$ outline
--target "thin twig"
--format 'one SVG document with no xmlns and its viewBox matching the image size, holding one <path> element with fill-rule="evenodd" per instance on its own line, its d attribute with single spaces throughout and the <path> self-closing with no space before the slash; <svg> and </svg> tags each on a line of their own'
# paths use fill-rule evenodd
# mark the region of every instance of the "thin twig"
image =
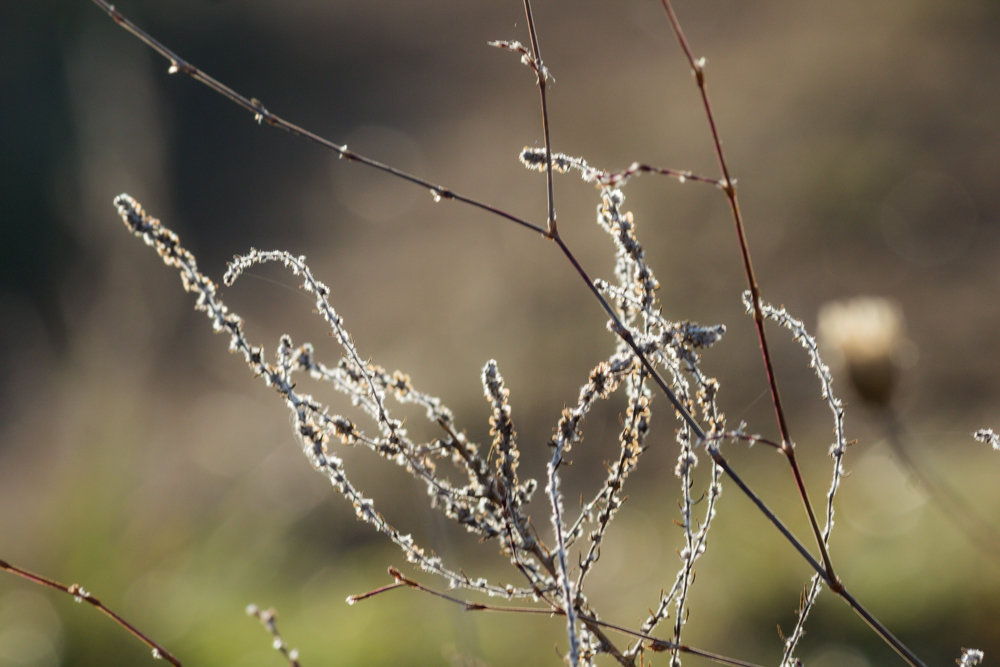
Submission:
<svg viewBox="0 0 1000 667">
<path fill-rule="evenodd" d="M 604 187 L 619 188 L 623 186 L 632 178 L 642 173 L 649 173 L 667 176 L 673 178 L 682 184 L 690 181 L 708 184 L 722 189 L 724 183 L 718 179 L 698 175 L 689 170 L 681 170 L 634 162 L 624 170 L 612 171 L 594 168 L 583 159 L 558 152 L 551 152 L 547 155 L 544 148 L 525 147 L 520 154 L 521 161 L 530 169 L 541 171 L 547 171 L 547 165 L 551 163 L 553 172 L 565 173 L 572 169 L 578 170 L 583 181 Z M 489 45 L 519 53 L 530 61 L 530 51 L 518 42 L 495 41 Z"/>
<path fill-rule="evenodd" d="M 98 599 L 78 584 L 65 585 L 41 575 L 33 573 L 13 565 L 0 559 L 0 569 L 32 582 L 55 589 L 74 597 L 77 602 L 86 602 L 96 608 L 150 648 L 154 659 L 162 659 L 177 667 L 181 666 L 180 661 L 168 651 L 129 622 L 107 607 Z"/>
<path fill-rule="evenodd" d="M 552 237 L 558 236 L 553 190 L 552 167 L 552 156 L 550 144 L 550 135 L 546 96 L 547 82 L 547 71 L 541 59 L 535 26 L 529 0 L 524 0 L 524 5 L 532 52 L 533 68 L 536 74 L 540 98 L 541 114 L 544 142 L 546 165 L 546 184 L 548 213 L 547 218 L 547 236 Z"/>
<path fill-rule="evenodd" d="M 474 611 L 529 614 L 553 616 L 565 616 L 565 610 L 555 607 L 547 609 L 532 607 L 514 607 L 493 605 L 487 603 L 471 602 L 426 586 L 404 575 L 394 567 L 390 566 L 387 571 L 395 580 L 394 584 L 381 587 L 369 592 L 348 597 L 349 603 L 373 597 L 378 594 L 403 587 L 407 587 L 461 606 L 466 611 Z M 650 648 L 655 651 L 675 649 L 682 652 L 707 658 L 718 663 L 740 667 L 760 667 L 759 665 L 708 651 L 662 639 L 581 613 L 581 621 L 622 633 L 651 643 Z"/>
<path fill-rule="evenodd" d="M 820 394 L 825 400 L 833 416 L 835 441 L 828 451 L 834 460 L 830 485 L 827 492 L 826 515 L 823 539 L 828 545 L 834 523 L 834 502 L 844 471 L 842 464 L 847 447 L 844 425 L 844 404 L 833 392 L 833 378 L 819 351 L 819 347 L 814 337 L 809 334 L 802 322 L 792 316 L 783 308 L 778 308 L 762 302 L 761 307 L 765 316 L 792 332 L 794 340 L 798 341 L 808 354 L 810 363 L 820 381 Z M 805 631 L 805 623 L 822 587 L 823 578 L 813 575 L 801 599 L 795 625 L 786 639 L 781 663 L 782 667 L 790 667 L 795 664 L 794 652 Z M 744 292 L 744 299 L 747 310 L 751 310 L 749 292 Z"/>
<path fill-rule="evenodd" d="M 298 650 L 293 648 L 289 649 L 277 627 L 276 618 L 276 611 L 272 608 L 264 610 L 260 609 L 257 605 L 251 604 L 246 609 L 247 614 L 253 616 L 259 620 L 273 638 L 272 647 L 284 656 L 288 662 L 289 667 L 301 667 L 298 658 Z"/>
<path fill-rule="evenodd" d="M 744 225 L 735 186 L 725 158 L 717 126 L 707 92 L 704 69 L 704 59 L 695 59 L 683 30 L 669 0 L 661 0 L 673 30 L 694 74 L 710 129 L 715 152 L 723 177 L 721 186 L 726 195 L 734 221 L 745 273 L 752 300 L 754 320 L 773 405 L 782 441 L 782 450 L 790 465 L 797 488 L 808 516 L 809 522 L 822 557 L 828 580 L 834 588 L 840 585 L 808 494 L 794 452 L 794 443 L 791 438 L 772 362 L 764 326 L 764 318 L 760 301 L 760 291 L 752 264 Z"/>
<path fill-rule="evenodd" d="M 615 172 L 605 172 L 598 176 L 597 180 L 603 185 L 619 187 L 632 177 L 641 173 L 649 173 L 667 176 L 673 178 L 682 184 L 688 181 L 708 184 L 724 189 L 725 183 L 718 179 L 698 175 L 688 170 L 682 170 L 667 168 L 636 162 L 623 170 Z"/>
<path fill-rule="evenodd" d="M 341 145 L 288 121 L 266 109 L 259 99 L 244 96 L 193 65 L 162 44 L 123 15 L 111 4 L 104 0 L 91 0 L 121 26 L 170 62 L 169 73 L 183 73 L 252 113 L 256 122 L 280 129 L 336 152 L 343 159 L 359 163 L 428 189 L 436 200 L 451 199 L 489 212 L 543 235 L 548 234 L 545 228 L 491 205 L 453 191 L 404 171 L 352 151 L 345 144 Z"/>
<path fill-rule="evenodd" d="M 731 467 L 715 443 L 709 445 L 708 450 L 713 459 L 754 503 L 759 509 L 799 552 L 802 557 L 811 565 L 827 586 L 848 603 L 855 612 L 892 648 L 907 662 L 914 667 L 924 667 L 924 663 L 898 639 L 854 597 L 840 584 L 835 588 L 827 577 L 825 569 L 791 533 L 773 512 L 746 484 Z"/>
</svg>

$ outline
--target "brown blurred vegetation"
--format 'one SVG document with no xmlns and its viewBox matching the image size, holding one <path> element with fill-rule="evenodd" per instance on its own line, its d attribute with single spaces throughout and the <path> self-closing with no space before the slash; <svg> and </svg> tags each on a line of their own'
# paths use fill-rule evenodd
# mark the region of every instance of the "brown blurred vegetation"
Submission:
<svg viewBox="0 0 1000 667">
<path fill-rule="evenodd" d="M 4 153 L 1 233 L 0 557 L 63 580 L 80 582 L 192 665 L 281 664 L 264 633 L 242 611 L 247 602 L 277 606 L 285 636 L 309 665 L 440 664 L 457 655 L 503 664 L 557 663 L 553 647 L 564 643 L 562 621 L 464 614 L 440 601 L 401 591 L 348 608 L 344 597 L 388 582 L 384 566 L 403 562 L 399 551 L 362 525 L 298 453 L 284 408 L 212 334 L 168 269 L 121 229 L 110 200 L 127 191 L 181 235 L 208 275 L 221 277 L 226 259 L 253 246 L 306 253 L 365 356 L 410 373 L 418 387 L 441 396 L 479 442 L 489 431 L 478 369 L 496 357 L 510 389 L 527 473 L 543 476 L 544 445 L 561 410 L 613 343 L 600 310 L 551 245 L 526 231 L 367 170 L 268 128 L 185 77 L 167 75 L 167 65 L 84 0 L 6 3 L 0 41 Z M 677 9 L 698 54 L 708 58 L 709 89 L 740 192 L 763 295 L 812 324 L 823 301 L 865 292 L 899 301 L 919 353 L 903 381 L 901 408 L 915 456 L 989 516 L 1000 511 L 1000 458 L 969 437 L 977 427 L 1000 427 L 998 257 L 1000 246 L 1000 4 L 990 0 L 809 3 L 679 2 Z M 396 0 L 378 2 L 132 1 L 118 8 L 190 61 L 291 120 L 357 150 L 539 222 L 544 220 L 544 181 L 515 160 L 520 147 L 541 142 L 533 76 L 512 55 L 486 47 L 488 39 L 527 39 L 520 3 Z M 893 464 L 877 422 L 859 405 L 848 411 L 849 454 L 832 550 L 844 579 L 881 619 L 931 664 L 949 664 L 964 645 L 1000 652 L 1000 562 L 972 546 Z M 556 78 L 550 97 L 553 147 L 611 169 L 636 160 L 713 175 L 717 172 L 696 91 L 657 2 L 650 0 L 540 2 L 535 11 L 544 60 Z M 644 176 L 625 189 L 670 317 L 726 324 L 730 331 L 703 366 L 719 378 L 730 421 L 770 435 L 775 430 L 751 324 L 739 300 L 744 283 L 726 200 L 710 188 Z M 688 638 L 693 645 L 771 664 L 781 655 L 776 623 L 789 629 L 808 568 L 731 487 L 694 588 Z M 636 626 L 677 569 L 672 426 L 659 398 L 654 441 L 604 553 L 590 598 L 613 621 Z M 145 649 L 91 610 L 9 577 L 0 579 L 0 665 L 146 664 Z M 386 515 L 471 573 L 504 571 L 492 545 L 472 544 L 425 509 L 423 490 L 358 452 L 346 452 L 348 469 Z M 292 277 L 269 269 L 224 292 L 257 342 L 272 349 L 282 331 L 315 343 L 331 360 L 336 348 Z M 830 422 L 799 346 L 774 329 L 778 371 L 814 499 L 826 492 Z M 809 665 L 892 665 L 894 658 L 840 601 L 824 592 L 799 653 Z M 560 229 L 595 276 L 612 271 L 612 248 L 593 223 L 596 191 L 572 176 L 555 182 Z M 800 535 L 808 536 L 786 467 L 770 451 L 733 449 L 733 459 Z M 616 448 L 617 413 L 595 415 L 567 479 L 568 499 L 595 484 Z M 414 413 L 410 431 L 426 428 Z"/>
</svg>

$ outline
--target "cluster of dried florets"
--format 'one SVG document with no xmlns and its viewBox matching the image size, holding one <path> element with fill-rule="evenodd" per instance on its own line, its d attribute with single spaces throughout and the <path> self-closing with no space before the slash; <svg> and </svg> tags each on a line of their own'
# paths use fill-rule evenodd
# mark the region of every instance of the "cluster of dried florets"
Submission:
<svg viewBox="0 0 1000 667">
<path fill-rule="evenodd" d="M 495 361 L 488 361 L 481 374 L 490 409 L 492 444 L 486 454 L 455 425 L 452 413 L 437 398 L 414 389 L 408 374 L 388 372 L 362 358 L 330 300 L 331 290 L 313 276 L 304 258 L 280 251 L 253 250 L 232 260 L 223 280 L 229 286 L 246 270 L 261 263 L 279 262 L 302 280 L 302 288 L 315 297 L 315 306 L 345 353 L 333 366 L 317 360 L 311 344 L 294 345 L 289 335 L 281 336 L 273 363 L 266 360 L 262 347 L 251 345 L 244 333 L 242 319 L 224 305 L 214 282 L 199 271 L 194 256 L 183 247 L 176 235 L 148 214 L 127 194 L 114 201 L 129 230 L 155 248 L 166 264 L 179 270 L 185 290 L 196 294 L 196 308 L 205 312 L 215 329 L 230 336 L 230 350 L 241 353 L 254 375 L 276 390 L 291 411 L 306 457 L 353 505 L 358 516 L 394 541 L 414 564 L 445 578 L 450 587 L 462 587 L 505 597 L 532 597 L 569 616 L 581 615 L 580 656 L 588 659 L 611 647 L 584 595 L 584 580 L 598 562 L 605 533 L 623 502 L 622 488 L 643 452 L 650 425 L 651 392 L 647 386 L 647 371 L 618 337 L 611 356 L 596 365 L 581 388 L 576 405 L 566 408 L 555 426 L 545 488 L 552 511 L 553 544 L 548 546 L 529 516 L 527 506 L 538 484 L 534 479 L 519 479 L 519 449 L 506 386 Z M 715 402 L 719 383 L 701 373 L 699 352 L 719 340 L 726 328 L 665 320 L 656 298 L 657 281 L 645 261 L 632 214 L 624 211 L 622 190 L 603 186 L 597 220 L 618 248 L 614 284 L 600 280 L 599 286 L 614 303 L 621 319 L 648 358 L 670 370 L 674 391 L 689 410 L 698 405 L 713 433 L 723 433 L 725 421 Z M 365 447 L 406 471 L 425 484 L 433 506 L 480 538 L 497 540 L 523 580 L 519 585 L 471 577 L 444 562 L 388 523 L 369 500 L 349 481 L 342 461 L 331 450 L 333 440 L 352 447 Z M 581 441 L 585 417 L 598 400 L 607 400 L 624 386 L 625 403 L 618 458 L 599 489 L 574 518 L 567 518 L 560 491 L 560 469 L 573 446 Z M 721 484 L 717 470 L 707 490 L 706 516 L 698 527 L 693 520 L 692 472 L 697 463 L 695 437 L 683 426 L 676 434 L 681 446 L 676 474 L 682 479 L 685 546 L 681 553 L 682 566 L 673 589 L 663 595 L 641 632 L 649 634 L 675 604 L 681 619 L 695 561 L 702 554 Z M 347 416 L 331 414 L 328 408 L 297 389 L 292 375 L 303 372 L 343 393 L 374 422 L 375 429 L 368 432 Z M 388 399 L 423 406 L 427 419 L 441 429 L 442 435 L 428 442 L 415 442 L 388 407 Z M 589 524 L 594 526 L 581 550 L 573 576 L 569 555 Z M 444 461 L 461 471 L 466 481 L 457 486 L 437 467 Z M 584 160 L 566 157 L 567 162 L 582 168 Z M 634 656 L 643 646 L 638 642 L 627 651 Z M 680 622 L 673 640 L 679 640 Z"/>
<path fill-rule="evenodd" d="M 833 395 L 831 374 L 801 321 L 763 302 L 752 269 L 735 188 L 726 163 L 705 88 L 705 58 L 694 58 L 669 1 L 662 3 L 699 86 L 723 177 L 716 179 L 636 162 L 616 173 L 591 167 L 584 159 L 551 151 L 545 93 L 551 74 L 541 61 L 529 1 L 524 2 L 531 44 L 498 40 L 490 45 L 516 53 L 534 73 L 541 95 L 544 148 L 523 148 L 519 158 L 527 168 L 547 174 L 548 219 L 544 227 L 350 151 L 285 120 L 195 68 L 142 31 L 103 0 L 93 0 L 116 21 L 169 60 L 171 73 L 184 72 L 253 113 L 255 119 L 313 141 L 347 158 L 428 189 L 435 200 L 458 200 L 513 222 L 556 242 L 604 308 L 616 343 L 606 359 L 595 365 L 580 389 L 576 404 L 564 409 L 554 429 L 543 490 L 549 504 L 551 532 L 541 533 L 528 508 L 539 483 L 520 477 L 520 456 L 509 394 L 495 360 L 482 369 L 483 390 L 490 407 L 491 446 L 487 449 L 469 441 L 441 400 L 417 390 L 406 373 L 388 371 L 362 358 L 330 300 L 331 290 L 313 276 L 304 257 L 281 251 L 251 251 L 234 259 L 224 277 L 227 286 L 257 264 L 278 262 L 298 277 L 344 352 L 332 366 L 317 360 L 314 348 L 281 335 L 273 362 L 245 338 L 241 319 L 222 302 L 215 284 L 198 270 L 194 256 L 180 245 L 179 239 L 126 194 L 114 200 L 126 225 L 179 271 L 184 289 L 196 295 L 196 308 L 206 313 L 214 329 L 229 335 L 231 351 L 239 352 L 256 377 L 275 389 L 290 411 L 306 458 L 353 506 L 358 517 L 395 542 L 413 564 L 444 579 L 450 588 L 465 588 L 492 596 L 529 598 L 539 605 L 530 608 L 490 607 L 509 611 L 557 613 L 567 618 L 570 664 L 591 664 L 597 654 L 609 654 L 623 665 L 634 665 L 643 650 L 670 650 L 672 667 L 680 664 L 679 653 L 694 653 L 725 664 L 750 665 L 681 644 L 696 560 L 705 552 L 725 472 L 816 571 L 803 597 L 795 629 L 787 639 L 781 665 L 800 665 L 794 653 L 817 595 L 824 585 L 839 595 L 910 665 L 924 664 L 849 594 L 835 571 L 828 550 L 845 449 L 843 403 Z M 755 322 L 781 437 L 779 443 L 738 429 L 726 431 L 726 418 L 716 404 L 720 384 L 701 370 L 701 353 L 722 338 L 726 328 L 666 320 L 657 296 L 658 283 L 645 258 L 632 213 L 624 209 L 623 186 L 643 172 L 714 185 L 725 193 L 734 217 L 748 283 L 745 303 Z M 675 474 L 681 481 L 681 565 L 670 589 L 663 592 L 638 631 L 603 621 L 585 595 L 585 580 L 597 565 L 608 527 L 625 501 L 623 487 L 645 451 L 651 424 L 652 384 L 668 399 L 680 422 L 673 434 L 679 445 Z M 344 446 L 366 448 L 425 484 L 431 506 L 482 540 L 495 541 L 514 567 L 513 582 L 471 577 L 438 557 L 392 526 L 348 479 L 342 460 L 332 452 L 337 440 Z M 819 526 L 797 464 L 768 351 L 763 320 L 769 319 L 786 328 L 804 346 L 834 420 L 833 473 L 826 504 L 825 529 Z M 820 326 L 844 356 L 851 379 L 865 401 L 887 407 L 898 380 L 901 322 L 897 312 L 871 301 L 830 308 Z M 719 450 L 724 440 L 767 444 L 782 452 L 790 465 L 823 560 L 817 561 L 726 461 Z M 561 238 L 556 227 L 551 174 L 571 171 L 601 190 L 596 223 L 613 239 L 616 257 L 613 281 L 591 280 Z M 582 442 L 583 425 L 594 405 L 621 392 L 624 398 L 617 459 L 595 493 L 572 518 L 563 504 L 561 475 L 572 448 Z M 293 376 L 304 373 L 346 395 L 374 425 L 369 431 L 298 390 Z M 427 419 L 442 432 L 430 441 L 416 441 L 390 412 L 389 402 L 423 406 Z M 408 586 L 479 610 L 489 607 L 436 592 L 390 567 L 394 585 L 347 599 L 352 603 L 393 587 Z M 703 494 L 694 493 L 693 473 L 699 462 L 696 449 L 704 446 L 712 459 L 712 472 Z M 276 630 L 273 613 L 250 609 L 274 635 L 275 647 L 295 662 Z M 650 633 L 673 612 L 672 639 L 659 639 Z M 983 652 L 967 648 L 958 661 L 961 666 L 979 664 Z M 975 438 L 1000 450 L 1000 437 L 985 428 Z M 618 647 L 607 634 L 608 629 L 631 636 L 633 645 Z M 701 521 L 694 517 L 695 505 L 704 498 Z"/>
</svg>

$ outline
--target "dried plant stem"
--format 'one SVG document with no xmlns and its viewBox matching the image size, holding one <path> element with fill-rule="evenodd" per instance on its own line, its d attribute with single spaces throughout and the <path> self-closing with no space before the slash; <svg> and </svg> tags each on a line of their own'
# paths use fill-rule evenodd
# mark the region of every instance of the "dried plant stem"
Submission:
<svg viewBox="0 0 1000 667">
<path fill-rule="evenodd" d="M 466 611 L 531 614 L 535 615 L 558 616 L 566 615 L 564 610 L 557 608 L 546 609 L 531 607 L 523 607 L 501 606 L 468 601 L 434 589 L 404 575 L 397 569 L 390 566 L 388 571 L 395 581 L 394 584 L 384 586 L 362 594 L 350 596 L 349 601 L 353 603 L 398 588 L 407 587 L 461 606 Z M 655 651 L 674 650 L 706 658 L 720 664 L 731 665 L 737 667 L 761 667 L 755 663 L 740 660 L 701 649 L 665 640 L 612 623 L 595 618 L 581 613 L 580 618 L 582 622 L 622 633 L 650 643 L 650 648 Z"/>
<path fill-rule="evenodd" d="M 754 503 L 758 508 L 796 548 L 803 557 L 823 579 L 824 583 L 833 590 L 892 648 L 909 664 L 915 667 L 924 667 L 924 663 L 896 637 L 855 598 L 846 589 L 839 581 L 836 589 L 826 577 L 825 569 L 820 564 L 791 533 L 767 505 L 746 484 L 742 479 L 731 467 L 719 450 L 717 445 L 713 443 L 709 448 L 709 452 L 713 459 Z"/>
<path fill-rule="evenodd" d="M 536 73 L 540 94 L 544 140 L 548 219 L 544 227 L 485 203 L 359 154 L 271 113 L 258 100 L 245 97 L 192 65 L 139 28 L 104 0 L 91 0 L 119 25 L 169 61 L 171 73 L 182 72 L 252 113 L 257 121 L 301 137 L 337 153 L 341 158 L 360 163 L 430 190 L 436 199 L 450 199 L 461 202 L 515 223 L 553 241 L 596 298 L 610 319 L 609 328 L 622 339 L 673 406 L 678 416 L 690 430 L 695 442 L 706 445 L 715 463 L 721 467 L 822 578 L 823 582 L 849 603 L 881 637 L 912 665 L 923 664 L 845 590 L 835 572 L 795 458 L 794 445 L 789 434 L 766 339 L 760 293 L 753 270 L 734 183 L 730 176 L 707 94 L 702 63 L 695 60 L 669 0 L 661 0 L 684 52 L 695 73 L 723 177 L 720 182 L 705 178 L 692 179 L 714 183 L 726 193 L 735 223 L 752 302 L 754 318 L 781 437 L 780 449 L 788 460 L 822 557 L 822 563 L 816 560 L 768 507 L 738 476 L 701 426 L 638 344 L 635 338 L 559 234 L 556 222 L 552 185 L 553 157 L 550 145 L 545 79 L 546 71 L 539 57 L 537 40 L 528 0 L 524 1 L 531 39 L 532 56 L 529 64 Z M 570 581 L 563 565 L 556 566 L 554 556 L 565 556 L 561 553 L 548 555 L 535 544 L 530 548 L 552 575 L 558 567 L 567 587 Z M 689 173 L 634 165 L 622 173 L 622 178 L 644 170 L 662 173 L 683 180 L 690 177 Z M 579 602 L 564 589 L 566 613 L 570 617 Z M 590 627 L 600 624 L 582 613 L 579 620 Z M 573 625 L 571 621 L 570 630 L 572 646 Z"/>
<path fill-rule="evenodd" d="M 833 390 L 833 379 L 828 367 L 822 360 L 816 340 L 808 332 L 802 322 L 793 317 L 783 308 L 777 308 L 762 302 L 761 307 L 766 317 L 776 322 L 793 333 L 794 339 L 799 342 L 809 357 L 810 363 L 820 381 L 820 394 L 825 400 L 833 416 L 835 440 L 828 451 L 834 462 L 830 485 L 827 494 L 826 513 L 823 539 L 828 545 L 834 524 L 834 502 L 844 471 L 842 464 L 847 445 L 844 427 L 844 406 Z M 805 623 L 822 588 L 823 578 L 819 575 L 813 575 L 801 599 L 795 625 L 786 638 L 781 667 L 793 667 L 797 662 L 794 657 L 794 652 L 805 631 Z M 752 309 L 749 292 L 744 292 L 744 301 L 749 313 Z"/>
<path fill-rule="evenodd" d="M 560 447 L 556 447 L 548 467 L 548 483 L 546 487 L 552 510 L 552 522 L 556 541 L 554 554 L 557 565 L 556 577 L 561 589 L 567 621 L 567 631 L 569 646 L 569 664 L 574 667 L 580 662 L 580 642 L 577 626 L 577 599 L 568 568 L 565 523 L 562 517 L 563 511 L 562 495 L 560 491 L 559 468 L 562 461 L 563 452 Z M 532 54 L 532 67 L 535 71 L 539 91 L 544 142 L 547 203 L 547 237 L 559 241 L 554 202 L 552 174 L 552 158 L 546 96 L 546 70 L 541 60 L 536 31 L 529 0 L 523 1 L 529 31 Z M 566 248 L 561 242 L 559 247 Z"/>
<path fill-rule="evenodd" d="M 553 237 L 558 236 L 553 191 L 552 166 L 552 158 L 546 97 L 547 81 L 546 70 L 541 59 L 538 43 L 536 30 L 529 0 L 524 0 L 524 6 L 529 34 L 532 53 L 533 67 L 536 73 L 540 98 L 546 165 L 547 209 L 548 207 L 547 222 L 548 236 Z"/>
<path fill-rule="evenodd" d="M 435 198 L 455 200 L 488 212 L 544 235 L 547 229 L 491 205 L 460 194 L 404 171 L 349 150 L 347 146 L 335 143 L 268 111 L 259 99 L 246 97 L 202 71 L 176 54 L 124 16 L 111 4 L 104 0 L 91 0 L 120 26 L 165 58 L 170 62 L 170 73 L 182 72 L 238 105 L 251 112 L 258 123 L 264 123 L 308 140 L 338 153 L 341 158 L 359 163 L 428 189 Z"/>
<path fill-rule="evenodd" d="M 910 665 L 923 666 L 923 662 L 852 596 L 846 590 L 833 571 L 826 545 L 805 491 L 804 484 L 789 441 L 783 438 L 782 445 L 775 445 L 788 459 L 795 474 L 798 488 L 803 499 L 824 558 L 823 564 L 816 560 L 766 504 L 738 475 L 716 447 L 709 446 L 708 450 L 714 461 L 735 481 L 737 485 L 821 577 L 828 587 L 843 598 L 868 625 Z M 557 233 L 552 238 L 600 302 L 611 319 L 613 329 L 632 350 L 685 422 L 689 426 L 699 442 L 706 443 L 710 438 L 680 401 L 660 373 L 638 347 L 632 335 L 624 325 L 565 243 Z M 756 302 L 759 308 L 759 296 Z"/>
<path fill-rule="evenodd" d="M 41 575 L 33 573 L 13 565 L 0 559 L 0 569 L 32 582 L 55 589 L 72 596 L 79 602 L 86 602 L 96 608 L 142 642 L 152 650 L 154 659 L 162 659 L 177 667 L 181 666 L 180 661 L 168 651 L 118 614 L 107 607 L 97 598 L 88 592 L 78 584 L 65 585 Z"/>
<path fill-rule="evenodd" d="M 649 173 L 671 177 L 682 183 L 689 181 L 709 184 L 720 188 L 724 187 L 724 183 L 718 179 L 697 175 L 690 171 L 667 168 L 637 162 L 630 165 L 627 169 L 615 172 L 608 172 L 600 176 L 598 180 L 604 185 L 619 185 L 636 175 L 642 173 Z"/>
<path fill-rule="evenodd" d="M 695 76 L 707 120 L 710 127 L 714 148 L 722 175 L 721 187 L 727 197 L 736 228 L 743 265 L 751 296 L 754 320 L 773 405 L 782 441 L 782 450 L 789 463 L 812 530 L 822 557 L 827 579 L 833 589 L 841 585 L 836 574 L 797 462 L 771 358 L 764 325 L 764 316 L 760 302 L 760 291 L 752 264 L 744 225 L 735 186 L 722 147 L 717 126 L 707 92 L 704 69 L 704 61 L 694 57 L 684 32 L 669 0 L 661 0 L 672 28 Z"/>
<path fill-rule="evenodd" d="M 251 604 L 246 609 L 248 615 L 255 617 L 265 628 L 272 637 L 272 646 L 277 651 L 287 660 L 289 667 L 301 667 L 298 657 L 298 650 L 293 648 L 289 649 L 284 639 L 278 629 L 276 621 L 277 614 L 273 608 L 265 609 L 260 609 L 257 605 Z"/>
</svg>

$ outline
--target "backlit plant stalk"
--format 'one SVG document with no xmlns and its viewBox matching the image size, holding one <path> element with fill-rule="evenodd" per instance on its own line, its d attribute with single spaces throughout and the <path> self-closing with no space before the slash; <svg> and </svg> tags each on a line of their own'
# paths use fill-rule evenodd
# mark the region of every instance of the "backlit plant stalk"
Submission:
<svg viewBox="0 0 1000 667">
<path fill-rule="evenodd" d="M 842 404 L 832 395 L 830 375 L 802 322 L 764 302 L 752 266 L 744 222 L 707 91 L 704 59 L 696 59 L 669 0 L 660 2 L 696 79 L 721 174 L 719 179 L 638 163 L 618 172 L 596 169 L 581 158 L 553 151 L 547 99 L 549 72 L 542 60 L 530 1 L 523 0 L 530 46 L 504 39 L 491 45 L 519 54 L 534 76 L 539 93 L 543 148 L 524 149 L 519 156 L 526 167 L 545 173 L 546 219 L 543 225 L 367 157 L 290 122 L 200 70 L 139 28 L 105 0 L 92 0 L 117 23 L 168 60 L 170 73 L 184 73 L 252 113 L 255 120 L 311 141 L 336 154 L 430 191 L 434 199 L 460 202 L 517 225 L 553 242 L 606 314 L 615 342 L 613 351 L 589 373 L 574 406 L 566 408 L 555 426 L 543 489 L 550 507 L 551 544 L 532 521 L 527 507 L 539 484 L 519 472 L 519 454 L 509 397 L 496 361 L 490 360 L 482 370 L 483 391 L 490 405 L 492 445 L 488 451 L 469 441 L 441 400 L 416 389 L 406 373 L 388 371 L 363 358 L 332 304 L 330 288 L 314 277 L 304 257 L 281 251 L 251 251 L 233 260 L 223 280 L 228 286 L 250 267 L 277 261 L 298 277 L 342 349 L 342 357 L 330 366 L 316 358 L 314 348 L 282 335 L 272 360 L 246 338 L 241 319 L 221 301 L 216 284 L 199 271 L 195 259 L 173 234 L 126 194 L 115 198 L 116 208 L 130 231 L 156 250 L 166 264 L 178 270 L 185 290 L 195 295 L 197 306 L 261 381 L 273 388 L 290 410 L 305 457 L 353 505 L 356 515 L 399 546 L 410 563 L 458 588 L 508 601 L 518 597 L 538 606 L 517 608 L 471 602 L 439 593 L 393 569 L 394 585 L 349 599 L 353 602 L 403 586 L 467 605 L 469 609 L 564 615 L 570 664 L 590 664 L 602 653 L 627 666 L 644 661 L 644 651 L 670 651 L 672 665 L 679 665 L 683 654 L 699 655 L 723 664 L 748 665 L 752 663 L 690 647 L 682 642 L 695 563 L 704 552 L 725 476 L 744 494 L 815 571 L 781 662 L 795 665 L 794 650 L 822 584 L 838 595 L 909 665 L 924 664 L 848 591 L 837 575 L 828 548 L 845 447 Z M 625 209 L 623 189 L 630 179 L 645 172 L 712 185 L 723 191 L 731 210 L 748 287 L 746 306 L 753 317 L 780 438 L 772 439 L 729 428 L 717 403 L 719 383 L 700 368 L 701 354 L 722 336 L 726 328 L 666 319 L 656 295 L 658 284 L 637 238 L 635 217 Z M 623 488 L 650 442 L 651 406 L 657 393 L 667 400 L 679 421 L 676 474 L 681 483 L 681 567 L 638 631 L 602 619 L 584 591 L 587 578 L 596 568 L 608 529 L 625 500 Z M 386 521 L 371 499 L 354 486 L 333 447 L 365 448 L 423 483 L 432 506 L 482 540 L 494 541 L 513 566 L 513 581 L 491 581 L 446 562 Z M 825 528 L 820 528 L 795 453 L 763 323 L 770 318 L 791 331 L 806 350 L 834 419 L 833 476 L 827 495 Z M 618 453 L 601 484 L 575 517 L 569 516 L 561 494 L 561 475 L 590 408 L 620 392 L 624 395 Z M 593 279 L 558 231 L 553 175 L 573 170 L 600 190 L 597 222 L 613 240 L 616 258 L 614 282 Z M 779 451 L 786 457 L 820 555 L 817 559 L 742 478 L 720 450 L 724 440 L 750 445 L 758 442 Z M 374 425 L 368 431 L 297 388 L 295 376 L 305 374 L 346 394 Z M 392 412 L 392 404 L 418 404 L 439 431 L 437 438 L 417 442 Z M 701 522 L 696 518 L 692 474 L 702 447 L 713 460 Z M 670 641 L 652 634 L 674 609 Z M 975 651 L 966 651 L 961 660 L 975 660 Z M 628 647 L 614 636 L 624 633 Z"/>
</svg>

